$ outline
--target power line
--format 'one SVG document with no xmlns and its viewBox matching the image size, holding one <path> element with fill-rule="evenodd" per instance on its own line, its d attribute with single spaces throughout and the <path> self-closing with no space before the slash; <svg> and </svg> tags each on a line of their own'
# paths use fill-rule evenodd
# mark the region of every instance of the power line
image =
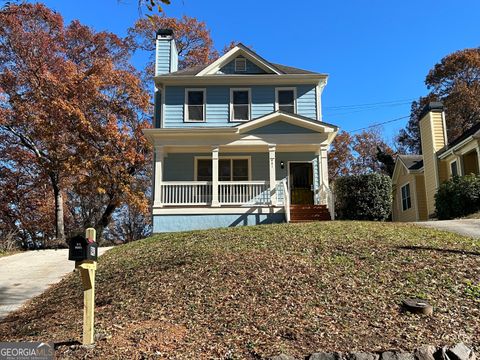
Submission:
<svg viewBox="0 0 480 360">
<path fill-rule="evenodd" d="M 384 108 L 389 107 L 389 108 L 401 106 L 406 104 L 410 104 L 410 102 L 405 102 L 407 103 L 401 103 L 388 105 L 373 107 L 368 107 L 353 109 L 355 108 L 349 109 L 341 109 L 335 110 L 325 111 L 325 114 L 330 117 L 335 116 L 333 117 L 339 116 L 368 111 L 372 111 L 377 110 L 381 108 Z M 335 111 L 341 111 L 343 110 L 345 112 L 335 113 Z"/>
<path fill-rule="evenodd" d="M 351 133 L 360 131 L 375 127 L 386 124 L 402 120 L 410 117 L 410 115 L 406 115 L 408 116 L 405 116 L 393 119 L 378 123 L 362 128 L 356 129 L 348 132 L 350 132 Z"/>
<path fill-rule="evenodd" d="M 338 109 L 355 108 L 369 106 L 367 107 L 373 106 L 387 104 L 403 103 L 407 103 L 412 101 L 415 100 L 414 98 L 412 99 L 394 100 L 388 101 L 371 103 L 357 104 L 350 105 L 334 106 L 324 106 L 324 109 Z"/>
</svg>

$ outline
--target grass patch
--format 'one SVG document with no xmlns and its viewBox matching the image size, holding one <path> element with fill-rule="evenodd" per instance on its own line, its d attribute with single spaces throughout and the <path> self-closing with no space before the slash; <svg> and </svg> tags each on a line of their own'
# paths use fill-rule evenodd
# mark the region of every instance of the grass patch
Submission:
<svg viewBox="0 0 480 360">
<path fill-rule="evenodd" d="M 477 345 L 480 341 L 480 306 L 477 296 L 478 275 L 480 271 L 480 241 L 445 232 L 404 224 L 357 222 L 324 222 L 304 224 L 284 224 L 166 234 L 114 248 L 101 258 L 97 274 L 96 305 L 96 332 L 104 335 L 95 348 L 70 350 L 66 345 L 58 349 L 59 358 L 208 358 L 257 359 L 284 352 L 299 356 L 321 350 L 354 350 L 411 349 L 421 344 L 446 345 L 459 341 Z M 71 274 L 66 279 L 35 299 L 23 310 L 12 315 L 0 324 L 0 338 L 4 341 L 25 340 L 58 342 L 81 339 L 82 319 L 82 293 L 78 274 Z M 417 296 L 428 300 L 434 307 L 434 316 L 426 317 L 400 312 L 399 305 L 403 298 Z"/>
</svg>

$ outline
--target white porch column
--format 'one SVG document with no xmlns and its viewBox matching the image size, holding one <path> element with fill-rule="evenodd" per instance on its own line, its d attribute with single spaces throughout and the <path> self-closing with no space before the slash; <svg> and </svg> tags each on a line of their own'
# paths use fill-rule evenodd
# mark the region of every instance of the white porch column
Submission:
<svg viewBox="0 0 480 360">
<path fill-rule="evenodd" d="M 459 154 L 454 154 L 456 155 L 457 167 L 458 175 L 460 176 L 464 176 L 464 168 L 463 159 L 461 155 Z"/>
<path fill-rule="evenodd" d="M 164 152 L 163 146 L 155 146 L 154 159 L 154 196 L 153 207 L 163 207 L 162 196 L 162 190 L 163 174 Z"/>
<path fill-rule="evenodd" d="M 269 145 L 269 188 L 271 199 L 271 204 L 274 206 L 278 205 L 277 204 L 276 181 L 276 165 L 275 156 L 276 146 L 274 145 Z"/>
<path fill-rule="evenodd" d="M 218 193 L 219 187 L 218 179 L 219 169 L 219 147 L 213 147 L 212 150 L 212 199 L 211 206 L 214 207 L 218 207 L 220 206 Z"/>
<path fill-rule="evenodd" d="M 319 147 L 316 153 L 316 158 L 318 166 L 318 180 L 319 186 L 317 200 L 318 204 L 322 205 L 326 205 L 326 198 L 322 197 L 322 192 L 324 188 L 329 188 L 328 172 L 327 151 L 325 147 Z"/>
</svg>

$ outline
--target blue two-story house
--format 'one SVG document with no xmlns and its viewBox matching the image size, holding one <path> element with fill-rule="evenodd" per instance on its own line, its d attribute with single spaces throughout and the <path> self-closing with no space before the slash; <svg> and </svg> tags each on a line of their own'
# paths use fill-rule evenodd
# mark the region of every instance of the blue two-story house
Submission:
<svg viewBox="0 0 480 360">
<path fill-rule="evenodd" d="M 156 42 L 155 93 L 155 109 L 154 128 L 144 130 L 144 134 L 154 146 L 153 232 L 162 232 L 292 221 L 327 219 L 333 214 L 333 203 L 328 181 L 327 149 L 337 133 L 338 127 L 322 121 L 321 94 L 327 82 L 327 75 L 272 63 L 240 44 L 210 64 L 178 70 L 178 56 L 172 30 L 158 30 Z"/>
</svg>

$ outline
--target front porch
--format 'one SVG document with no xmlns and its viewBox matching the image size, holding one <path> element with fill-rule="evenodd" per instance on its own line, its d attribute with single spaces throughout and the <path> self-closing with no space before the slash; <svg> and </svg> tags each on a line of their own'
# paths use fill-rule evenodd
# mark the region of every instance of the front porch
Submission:
<svg viewBox="0 0 480 360">
<path fill-rule="evenodd" d="M 290 221 L 290 204 L 328 208 L 333 218 L 333 201 L 328 184 L 327 147 L 336 133 L 335 128 L 328 125 L 283 114 L 272 114 L 271 119 L 256 120 L 237 127 L 214 129 L 153 129 L 144 131 L 155 147 L 153 201 L 153 214 L 154 232 L 175 231 Z M 286 128 L 293 133 L 283 134 Z"/>
</svg>

